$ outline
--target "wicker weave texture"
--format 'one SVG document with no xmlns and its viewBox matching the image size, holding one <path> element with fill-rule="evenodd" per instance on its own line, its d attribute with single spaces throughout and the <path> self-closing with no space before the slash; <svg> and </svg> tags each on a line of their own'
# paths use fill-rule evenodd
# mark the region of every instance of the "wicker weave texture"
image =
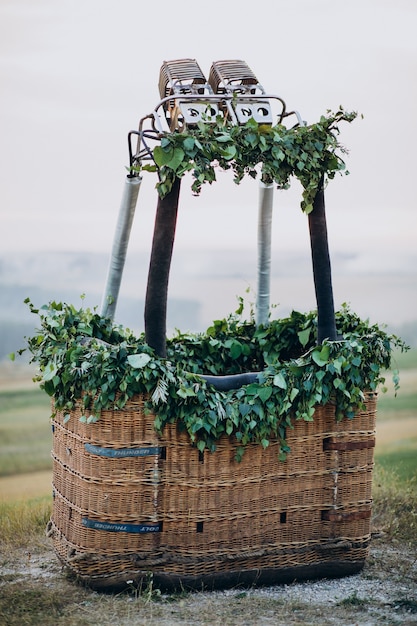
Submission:
<svg viewBox="0 0 417 626">
<path fill-rule="evenodd" d="M 317 407 L 313 422 L 298 421 L 286 434 L 291 451 L 285 462 L 279 461 L 277 441 L 264 450 L 260 445 L 249 445 L 240 464 L 235 461 L 236 443 L 225 437 L 214 453 L 201 453 L 189 443 L 188 435 L 173 425 L 167 426 L 161 438 L 153 430 L 153 416 L 144 412 L 143 398 L 136 398 L 121 411 L 103 411 L 99 421 L 92 425 L 79 422 L 80 411 L 75 410 L 67 424 L 59 412 L 54 422 L 53 459 L 54 504 L 49 528 L 57 555 L 76 575 L 93 586 L 104 586 L 142 577 L 149 571 L 156 575 L 197 582 L 211 574 L 212 579 L 232 573 L 258 570 L 279 573 L 294 568 L 312 567 L 320 576 L 320 567 L 329 575 L 327 564 L 341 561 L 354 565 L 363 564 L 368 553 L 372 496 L 373 450 L 375 439 L 376 396 L 368 393 L 365 409 L 352 419 L 336 422 L 334 405 Z"/>
</svg>

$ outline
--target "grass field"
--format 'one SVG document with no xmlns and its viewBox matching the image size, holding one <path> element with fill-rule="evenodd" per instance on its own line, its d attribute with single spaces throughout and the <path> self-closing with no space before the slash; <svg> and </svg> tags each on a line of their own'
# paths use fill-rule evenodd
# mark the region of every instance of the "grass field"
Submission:
<svg viewBox="0 0 417 626">
<path fill-rule="evenodd" d="M 395 360 L 400 372 L 400 389 L 395 397 L 390 373 L 387 373 L 386 380 L 387 392 L 379 395 L 378 403 L 376 449 L 375 453 L 376 465 L 397 476 L 399 482 L 414 481 L 417 485 L 417 349 L 413 349 L 406 353 L 395 355 Z"/>
<path fill-rule="evenodd" d="M 27 389 L 6 391 L 0 392 L 0 476 L 11 476 L 28 472 L 34 472 L 50 468 L 51 430 L 48 420 L 50 413 L 50 403 L 46 394 L 36 387 L 31 390 Z"/>
</svg>

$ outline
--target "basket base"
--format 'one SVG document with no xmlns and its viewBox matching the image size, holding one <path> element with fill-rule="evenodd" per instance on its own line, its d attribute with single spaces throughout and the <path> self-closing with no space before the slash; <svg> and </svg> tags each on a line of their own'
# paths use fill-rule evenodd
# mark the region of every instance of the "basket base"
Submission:
<svg viewBox="0 0 417 626">
<path fill-rule="evenodd" d="M 302 550 L 291 566 L 285 558 L 281 558 L 277 549 L 275 564 L 253 567 L 253 562 L 243 560 L 240 564 L 240 569 L 221 564 L 218 570 L 202 572 L 200 566 L 197 573 L 193 572 L 192 562 L 188 571 L 176 572 L 166 564 L 140 566 L 133 556 L 115 555 L 106 557 L 89 555 L 75 552 L 62 536 L 59 540 L 55 535 L 53 539 L 56 555 L 69 575 L 80 584 L 96 591 L 105 592 L 118 592 L 134 588 L 145 588 L 151 581 L 153 587 L 167 592 L 194 591 L 208 591 L 232 588 L 247 588 L 255 586 L 269 586 L 327 578 L 332 579 L 358 574 L 363 568 L 369 553 L 369 537 L 364 541 L 360 541 L 349 549 L 326 551 L 326 545 L 312 547 Z M 336 545 L 329 541 L 327 548 Z"/>
<path fill-rule="evenodd" d="M 152 586 L 166 592 L 193 591 L 207 591 L 222 590 L 230 588 L 243 588 L 268 586 L 315 580 L 326 578 L 334 579 L 358 574 L 364 567 L 365 559 L 358 561 L 330 561 L 325 563 L 291 567 L 287 568 L 223 572 L 212 574 L 193 576 L 176 575 L 156 572 L 152 574 Z M 78 582 L 96 591 L 105 592 L 119 592 L 134 587 L 139 588 L 149 580 L 149 573 L 141 573 L 139 577 L 137 571 L 116 576 L 114 575 L 94 577 L 76 577 Z"/>
</svg>

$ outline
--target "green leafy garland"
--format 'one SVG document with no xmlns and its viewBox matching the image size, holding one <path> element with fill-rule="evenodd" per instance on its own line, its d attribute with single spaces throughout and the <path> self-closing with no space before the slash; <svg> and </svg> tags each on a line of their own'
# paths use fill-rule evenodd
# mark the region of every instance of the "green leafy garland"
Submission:
<svg viewBox="0 0 417 626">
<path fill-rule="evenodd" d="M 238 311 L 225 319 L 216 321 L 204 334 L 178 334 L 168 341 L 168 358 L 158 358 L 146 343 L 143 334 L 136 338 L 132 332 L 103 318 L 94 311 L 54 302 L 38 310 L 28 301 L 31 311 L 40 317 L 41 327 L 27 342 L 32 362 L 39 363 L 39 374 L 35 379 L 54 400 L 55 408 L 64 411 L 66 420 L 70 419 L 70 411 L 80 402 L 84 412 L 81 420 L 89 423 L 99 420 L 101 410 L 114 407 L 122 409 L 130 398 L 137 394 L 147 394 L 147 409 L 156 414 L 155 427 L 160 433 L 167 423 L 176 423 L 188 432 L 191 440 L 201 450 L 215 450 L 217 440 L 223 435 L 233 435 L 241 445 L 238 449 L 239 459 L 247 443 L 256 442 L 266 447 L 272 437 L 281 440 L 281 459 L 290 451 L 285 440 L 286 429 L 292 427 L 294 420 L 312 421 L 316 405 L 332 402 L 336 404 L 336 419 L 352 418 L 363 402 L 365 390 L 375 391 L 385 380 L 380 371 L 390 367 L 393 348 L 408 349 L 399 338 L 356 316 L 345 305 L 336 315 L 338 331 L 343 335 L 344 340 L 316 345 L 316 313 L 293 312 L 288 318 L 272 320 L 265 326 L 256 326 L 252 311 L 249 320 L 242 319 L 243 303 L 241 299 Z M 200 377 L 197 373 L 229 374 L 251 371 L 260 371 L 259 382 L 228 392 L 217 391 Z M 398 373 L 393 373 L 396 390 L 398 386 Z"/>
<path fill-rule="evenodd" d="M 199 194 L 204 183 L 216 181 L 216 168 L 233 171 L 235 183 L 240 183 L 244 176 L 257 177 L 260 167 L 262 182 L 274 183 L 281 189 L 289 189 L 291 176 L 297 178 L 303 187 L 301 207 L 307 214 L 312 211 L 314 199 L 322 180 L 333 179 L 337 171 L 348 174 L 342 156 L 346 151 L 338 139 L 340 121 L 352 122 L 357 116 L 356 112 L 347 112 L 341 107 L 334 113 L 329 112 L 316 123 L 309 125 L 299 125 L 289 129 L 280 123 L 274 126 L 260 125 L 252 118 L 243 126 L 232 125 L 219 115 L 214 123 L 199 123 L 195 129 L 188 129 L 184 132 L 167 133 L 162 136 L 160 144 L 153 149 L 153 158 L 156 165 L 146 164 L 133 170 L 159 171 L 158 192 L 162 198 L 169 192 L 175 179 L 191 171 L 194 179 L 192 189 L 195 194 Z"/>
</svg>

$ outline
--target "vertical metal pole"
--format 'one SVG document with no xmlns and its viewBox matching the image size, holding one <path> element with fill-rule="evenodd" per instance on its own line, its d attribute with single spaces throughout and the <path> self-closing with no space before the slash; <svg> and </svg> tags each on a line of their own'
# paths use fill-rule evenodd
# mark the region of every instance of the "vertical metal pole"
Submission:
<svg viewBox="0 0 417 626">
<path fill-rule="evenodd" d="M 108 270 L 106 285 L 103 296 L 101 307 L 101 316 L 106 317 L 114 318 L 125 261 L 128 244 L 139 191 L 142 179 L 141 177 L 135 177 L 127 176 L 126 178 L 122 200 L 119 213 Z"/>
<path fill-rule="evenodd" d="M 270 283 L 271 261 L 271 240 L 272 220 L 273 198 L 274 185 L 260 181 L 259 186 L 258 230 L 258 273 L 257 290 L 256 313 L 256 322 L 258 325 L 267 323 L 269 318 L 270 302 Z"/>
</svg>

